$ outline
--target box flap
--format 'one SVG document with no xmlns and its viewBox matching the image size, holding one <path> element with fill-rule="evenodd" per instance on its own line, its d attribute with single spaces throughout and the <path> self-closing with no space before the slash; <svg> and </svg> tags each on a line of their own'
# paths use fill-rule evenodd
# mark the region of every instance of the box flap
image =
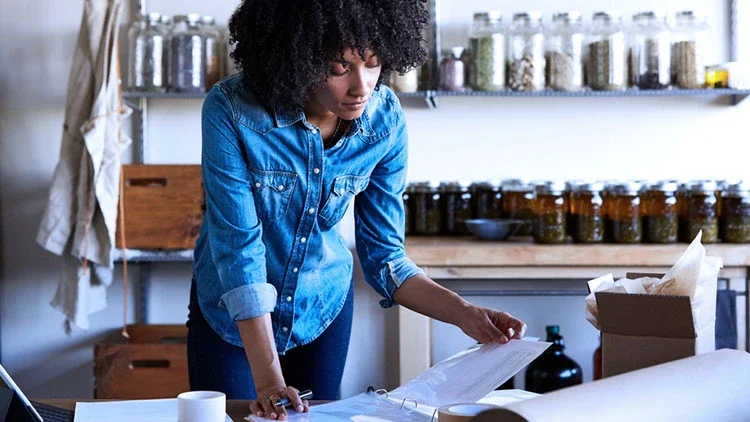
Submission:
<svg viewBox="0 0 750 422">
<path fill-rule="evenodd" d="M 599 315 L 599 322 L 602 332 L 614 334 L 636 336 L 676 338 L 695 338 L 695 334 L 690 299 L 686 296 L 644 295 L 597 292 L 595 293 Z"/>
</svg>

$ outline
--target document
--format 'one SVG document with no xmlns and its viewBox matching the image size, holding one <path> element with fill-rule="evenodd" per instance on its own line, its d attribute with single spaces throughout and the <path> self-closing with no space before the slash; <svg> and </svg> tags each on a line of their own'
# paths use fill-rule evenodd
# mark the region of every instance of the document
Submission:
<svg viewBox="0 0 750 422">
<path fill-rule="evenodd" d="M 173 422 L 177 421 L 178 414 L 177 407 L 177 399 L 159 399 L 155 400 L 138 400 L 122 401 L 100 402 L 80 402 L 76 403 L 74 422 Z M 227 415 L 225 421 L 232 422 L 231 418 Z"/>
</svg>

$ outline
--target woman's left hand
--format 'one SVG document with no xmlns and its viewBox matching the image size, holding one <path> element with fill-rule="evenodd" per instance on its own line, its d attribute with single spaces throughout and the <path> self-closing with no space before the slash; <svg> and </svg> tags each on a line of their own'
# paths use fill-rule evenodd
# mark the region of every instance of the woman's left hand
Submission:
<svg viewBox="0 0 750 422">
<path fill-rule="evenodd" d="M 502 344 L 506 343 L 512 339 L 520 339 L 524 337 L 526 330 L 525 324 L 508 313 L 473 305 L 469 305 L 464 311 L 458 319 L 456 324 L 468 336 L 481 343 L 498 343 Z"/>
</svg>

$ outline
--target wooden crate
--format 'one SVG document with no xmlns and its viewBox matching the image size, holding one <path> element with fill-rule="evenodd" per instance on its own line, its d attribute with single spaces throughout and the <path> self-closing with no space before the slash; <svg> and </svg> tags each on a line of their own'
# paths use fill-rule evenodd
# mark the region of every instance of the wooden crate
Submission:
<svg viewBox="0 0 750 422">
<path fill-rule="evenodd" d="M 187 328 L 183 325 L 147 325 L 136 324 L 127 326 L 131 339 L 125 340 L 118 331 L 108 339 L 94 346 L 95 399 L 140 399 L 175 398 L 178 394 L 189 390 L 187 358 Z"/>
<path fill-rule="evenodd" d="M 199 232 L 205 207 L 200 165 L 124 165 L 122 169 L 124 181 L 120 199 L 124 205 L 125 244 L 127 248 L 152 250 L 157 249 L 194 249 Z M 115 246 L 122 249 L 121 234 L 122 228 L 119 216 Z"/>
</svg>

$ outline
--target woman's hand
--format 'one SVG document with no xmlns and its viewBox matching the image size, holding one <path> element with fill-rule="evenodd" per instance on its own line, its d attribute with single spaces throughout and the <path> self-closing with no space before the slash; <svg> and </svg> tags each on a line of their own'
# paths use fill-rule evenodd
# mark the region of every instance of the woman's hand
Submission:
<svg viewBox="0 0 750 422">
<path fill-rule="evenodd" d="M 520 339 L 524 337 L 526 330 L 526 325 L 521 321 L 515 318 L 508 313 L 473 305 L 468 305 L 458 318 L 456 325 L 466 334 L 470 337 L 481 343 L 498 343 L 502 344 L 506 343 L 512 339 Z"/>
<path fill-rule="evenodd" d="M 291 402 L 291 406 L 301 413 L 309 411 L 309 403 L 300 399 L 298 390 L 294 387 L 281 385 L 270 385 L 256 388 L 257 394 L 257 400 L 251 402 L 250 407 L 251 413 L 256 416 L 271 419 L 285 420 L 287 416 L 286 409 L 282 406 L 274 406 L 272 402 L 284 397 L 288 397 Z"/>
</svg>

